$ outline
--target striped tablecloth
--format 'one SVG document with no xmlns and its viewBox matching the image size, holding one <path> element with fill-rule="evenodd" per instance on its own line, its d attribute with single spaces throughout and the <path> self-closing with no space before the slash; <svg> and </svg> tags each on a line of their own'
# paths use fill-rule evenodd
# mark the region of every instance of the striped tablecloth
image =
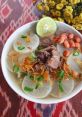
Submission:
<svg viewBox="0 0 82 117">
<path fill-rule="evenodd" d="M 17 95 L 8 85 L 4 78 L 0 66 L 0 117 L 82 117 L 82 92 L 81 92 L 77 95 L 71 99 L 61 103 L 57 104 L 53 104 L 45 105 L 31 102 L 24 99 Z M 2 49 L 6 41 L 10 35 L 11 34 L 19 27 L 24 24 L 29 22 L 33 20 L 37 20 L 38 19 L 40 14 L 37 12 L 36 8 L 36 4 L 37 3 L 33 4 L 32 0 L 0 0 L 0 54 L 1 54 Z"/>
</svg>

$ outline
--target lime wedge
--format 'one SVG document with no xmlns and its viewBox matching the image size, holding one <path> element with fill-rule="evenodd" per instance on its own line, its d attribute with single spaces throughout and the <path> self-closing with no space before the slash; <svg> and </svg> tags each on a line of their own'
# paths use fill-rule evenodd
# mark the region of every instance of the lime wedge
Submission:
<svg viewBox="0 0 82 117">
<path fill-rule="evenodd" d="M 69 94 L 70 93 L 71 93 L 74 88 L 74 80 L 70 79 L 64 79 L 66 80 L 62 80 L 62 83 L 61 81 L 63 90 L 62 92 L 59 90 L 58 81 L 55 81 L 53 87 L 52 91 L 51 92 L 51 96 L 55 97 L 56 98 L 60 98 L 64 96 Z"/>
<path fill-rule="evenodd" d="M 49 17 L 45 17 L 41 19 L 40 19 L 37 24 L 36 29 L 37 34 L 42 37 L 46 37 L 51 35 L 55 33 L 57 28 L 56 22 L 51 18 Z"/>
<path fill-rule="evenodd" d="M 39 43 L 39 37 L 35 34 L 31 34 L 30 37 L 30 41 L 29 42 L 24 39 L 26 38 L 19 38 L 14 41 L 13 46 L 14 50 L 20 53 L 28 53 L 33 51 L 38 47 Z"/>
<path fill-rule="evenodd" d="M 27 76 L 28 77 L 25 77 L 22 83 L 22 88 L 25 93 L 30 95 L 31 96 L 35 98 L 43 98 L 47 97 L 50 93 L 52 89 L 52 87 L 50 81 L 48 82 L 43 82 L 43 84 L 37 88 L 36 87 L 36 83 L 33 81 Z M 25 87 L 27 87 L 27 91 L 26 92 Z M 30 90 L 32 91 L 28 91 L 28 89 Z"/>
</svg>

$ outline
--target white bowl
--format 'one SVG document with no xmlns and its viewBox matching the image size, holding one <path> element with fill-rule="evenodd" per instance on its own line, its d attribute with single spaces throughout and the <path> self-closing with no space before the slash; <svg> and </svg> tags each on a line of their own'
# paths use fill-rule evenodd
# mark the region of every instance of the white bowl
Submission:
<svg viewBox="0 0 82 117">
<path fill-rule="evenodd" d="M 19 95 L 28 100 L 31 101 L 38 103 L 47 104 L 58 103 L 66 100 L 71 98 L 77 94 L 78 93 L 79 93 L 82 88 L 82 82 L 79 83 L 74 89 L 71 93 L 63 97 L 58 99 L 53 97 L 48 97 L 44 99 L 37 99 L 30 96 L 26 94 L 22 91 L 21 87 L 18 83 L 16 78 L 13 74 L 8 71 L 7 66 L 7 55 L 9 51 L 10 47 L 11 48 L 13 42 L 17 37 L 18 39 L 18 36 L 30 30 L 31 28 L 34 32 L 35 30 L 35 29 L 37 21 L 32 21 L 34 22 L 31 22 L 27 24 L 24 25 L 16 30 L 8 39 L 4 47 L 2 52 L 1 61 L 2 71 L 5 78 L 10 87 Z M 70 26 L 64 23 L 60 22 L 56 22 L 58 27 L 58 32 L 56 33 L 63 32 L 71 32 L 78 35 L 82 38 L 81 32 L 80 34 L 77 30 Z"/>
</svg>

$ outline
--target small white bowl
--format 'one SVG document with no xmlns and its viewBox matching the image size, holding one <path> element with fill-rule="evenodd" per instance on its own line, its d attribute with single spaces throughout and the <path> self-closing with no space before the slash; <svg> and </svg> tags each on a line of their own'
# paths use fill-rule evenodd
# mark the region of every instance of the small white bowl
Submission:
<svg viewBox="0 0 82 117">
<path fill-rule="evenodd" d="M 4 47 L 2 52 L 1 61 L 2 71 L 5 78 L 10 87 L 19 95 L 26 99 L 30 101 L 37 102 L 35 103 L 47 104 L 58 103 L 66 100 L 71 98 L 77 94 L 78 93 L 79 93 L 82 88 L 82 82 L 79 83 L 74 89 L 71 93 L 63 97 L 58 99 L 53 97 L 50 97 L 50 96 L 44 99 L 37 99 L 30 96 L 26 94 L 22 91 L 21 87 L 18 83 L 17 79 L 16 78 L 12 73 L 8 71 L 7 66 L 7 55 L 12 45 L 13 41 L 17 38 L 22 34 L 30 30 L 30 29 L 34 31 L 35 31 L 36 27 L 35 29 L 37 21 L 32 21 L 34 22 L 31 22 L 27 24 L 24 25 L 16 30 L 8 39 Z M 62 22 L 56 22 L 57 24 L 58 30 L 57 28 L 57 33 L 64 32 L 71 32 L 81 37 L 82 38 L 81 32 L 80 34 L 77 30 L 70 26 Z"/>
</svg>

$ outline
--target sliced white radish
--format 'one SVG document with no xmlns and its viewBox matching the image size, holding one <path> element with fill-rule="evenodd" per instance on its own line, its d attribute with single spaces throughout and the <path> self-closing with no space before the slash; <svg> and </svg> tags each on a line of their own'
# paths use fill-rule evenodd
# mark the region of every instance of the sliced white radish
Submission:
<svg viewBox="0 0 82 117">
<path fill-rule="evenodd" d="M 13 67 L 14 63 L 13 65 L 12 60 L 11 62 L 9 58 L 7 58 L 7 67 L 10 72 L 13 72 Z"/>
<path fill-rule="evenodd" d="M 51 92 L 50 95 L 54 97 L 59 98 L 61 97 L 61 92 L 59 90 L 58 86 L 58 82 L 56 81 L 54 81 L 53 87 Z"/>
<path fill-rule="evenodd" d="M 25 93 L 30 95 L 31 96 L 35 98 L 43 98 L 47 97 L 50 93 L 52 89 L 52 86 L 49 80 L 49 82 L 44 82 L 43 80 L 43 85 L 38 87 L 39 88 L 35 89 L 36 85 L 37 84 L 28 77 L 25 77 L 22 83 L 22 88 Z M 30 92 L 27 92 L 23 89 L 26 87 L 28 87 L 32 89 L 34 90 Z"/>
<path fill-rule="evenodd" d="M 19 53 L 15 52 L 17 51 L 12 50 L 8 53 L 7 60 L 7 67 L 9 71 L 13 72 L 13 66 L 14 64 L 18 64 L 18 61 Z"/>
<path fill-rule="evenodd" d="M 27 55 L 29 54 L 20 54 L 19 59 L 18 57 L 18 62 L 19 64 L 23 63 L 24 59 L 29 56 Z"/>
<path fill-rule="evenodd" d="M 13 44 L 13 46 L 15 50 L 16 51 L 20 53 L 28 53 L 33 51 L 38 47 L 39 43 L 39 37 L 35 34 L 31 34 L 30 36 L 29 34 L 30 41 L 26 41 L 26 39 L 22 38 L 16 39 Z"/>
<path fill-rule="evenodd" d="M 61 56 L 62 56 L 65 49 L 64 46 L 63 46 L 59 44 L 57 44 L 57 49 Z"/>
<path fill-rule="evenodd" d="M 82 54 L 80 52 L 78 56 L 74 56 L 73 53 L 68 57 L 67 62 L 67 64 L 70 65 L 70 69 L 71 69 L 77 72 L 81 73 L 82 72 L 79 66 L 75 60 L 76 59 L 78 59 L 82 61 Z"/>
<path fill-rule="evenodd" d="M 54 81 L 53 90 L 52 88 L 51 94 L 53 97 L 60 98 L 64 96 L 69 94 L 70 93 L 71 93 L 74 88 L 74 80 L 70 79 L 64 79 L 66 80 L 62 80 L 62 86 L 64 91 L 62 92 L 59 90 L 58 81 Z"/>
<path fill-rule="evenodd" d="M 20 64 L 24 62 L 24 59 L 28 57 L 31 61 L 33 57 L 36 57 L 35 53 L 33 52 L 30 53 L 22 54 L 21 53 L 18 59 L 18 63 Z"/>
<path fill-rule="evenodd" d="M 64 51 L 67 50 L 72 51 L 74 49 L 72 48 L 65 48 L 63 45 L 57 44 L 57 49 L 61 56 L 62 56 Z"/>
</svg>

